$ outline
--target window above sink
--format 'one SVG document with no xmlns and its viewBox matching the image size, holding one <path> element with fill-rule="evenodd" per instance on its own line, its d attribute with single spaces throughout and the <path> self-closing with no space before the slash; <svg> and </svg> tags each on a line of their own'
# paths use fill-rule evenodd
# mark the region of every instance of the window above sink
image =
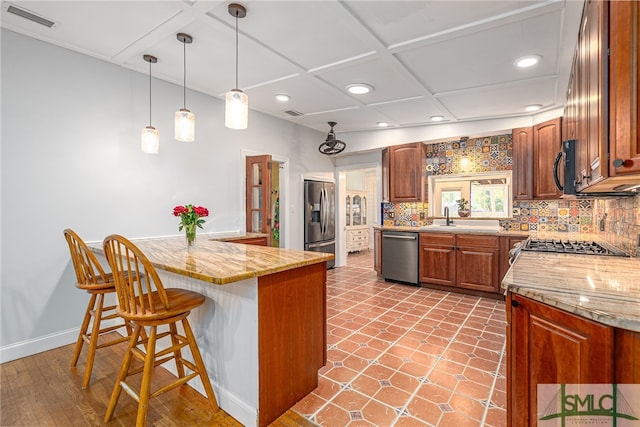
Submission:
<svg viewBox="0 0 640 427">
<path fill-rule="evenodd" d="M 449 217 L 459 217 L 457 200 L 464 199 L 470 202 L 470 218 L 510 218 L 512 214 L 512 171 L 507 171 L 490 172 L 450 175 L 433 175 L 428 177 L 428 187 L 429 215 L 435 217 L 446 217 L 445 208 L 449 208 Z"/>
</svg>

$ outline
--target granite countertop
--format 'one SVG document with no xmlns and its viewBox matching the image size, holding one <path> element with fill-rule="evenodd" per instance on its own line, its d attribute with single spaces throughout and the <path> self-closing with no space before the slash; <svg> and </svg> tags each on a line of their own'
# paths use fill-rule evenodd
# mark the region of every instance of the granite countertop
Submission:
<svg viewBox="0 0 640 427">
<path fill-rule="evenodd" d="M 262 276 L 322 262 L 333 259 L 335 255 L 322 253 L 225 242 L 216 240 L 220 235 L 198 234 L 196 245 L 194 249 L 187 251 L 185 237 L 172 237 L 137 239 L 130 239 L 149 259 L 156 268 L 215 284 L 222 285 L 238 281 Z M 104 255 L 102 243 L 88 244 L 94 252 Z M 247 238 L 259 237 L 247 232 Z M 239 238 L 238 234 L 233 237 L 230 235 L 225 238 Z"/>
<path fill-rule="evenodd" d="M 529 236 L 529 232 L 519 231 L 506 231 L 504 230 L 499 232 L 482 230 L 472 230 L 463 228 L 457 229 L 454 227 L 449 228 L 443 227 L 436 229 L 432 228 L 426 229 L 423 227 L 399 226 L 387 226 L 373 225 L 372 228 L 382 231 L 400 231 L 422 233 L 437 233 L 472 234 L 494 235 L 503 236 L 521 236 L 525 237 Z"/>
<path fill-rule="evenodd" d="M 607 325 L 634 331 L 640 332 L 640 258 L 630 258 L 610 256 L 582 255 L 529 252 L 522 251 L 518 256 L 502 281 L 502 288 L 509 291 Z"/>
</svg>

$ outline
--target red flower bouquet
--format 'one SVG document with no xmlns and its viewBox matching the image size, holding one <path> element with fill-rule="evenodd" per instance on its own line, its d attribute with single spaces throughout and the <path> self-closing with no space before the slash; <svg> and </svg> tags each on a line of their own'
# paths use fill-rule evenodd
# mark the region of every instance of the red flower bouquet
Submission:
<svg viewBox="0 0 640 427">
<path fill-rule="evenodd" d="M 179 231 L 185 230 L 186 234 L 187 243 L 189 247 L 193 246 L 196 238 L 196 227 L 203 229 L 202 225 L 206 221 L 201 217 L 206 217 L 210 214 L 207 208 L 199 206 L 194 206 L 191 204 L 186 204 L 188 205 L 174 207 L 173 214 L 175 216 L 180 217 Z"/>
</svg>

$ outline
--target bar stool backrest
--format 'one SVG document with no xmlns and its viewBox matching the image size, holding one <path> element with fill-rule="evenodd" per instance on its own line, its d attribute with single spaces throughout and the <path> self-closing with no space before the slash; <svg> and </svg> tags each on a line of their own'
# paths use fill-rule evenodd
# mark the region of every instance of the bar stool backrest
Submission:
<svg viewBox="0 0 640 427">
<path fill-rule="evenodd" d="M 119 305 L 118 311 L 121 316 L 129 320 L 150 320 L 163 317 L 172 308 L 161 281 L 154 267 L 144 253 L 134 244 L 123 236 L 114 234 L 106 237 L 103 242 L 105 254 L 113 273 Z"/>
<path fill-rule="evenodd" d="M 111 280 L 108 276 L 94 254 L 82 239 L 71 229 L 64 229 L 65 238 L 68 244 L 77 280 L 77 288 L 86 289 L 100 288 Z"/>
</svg>

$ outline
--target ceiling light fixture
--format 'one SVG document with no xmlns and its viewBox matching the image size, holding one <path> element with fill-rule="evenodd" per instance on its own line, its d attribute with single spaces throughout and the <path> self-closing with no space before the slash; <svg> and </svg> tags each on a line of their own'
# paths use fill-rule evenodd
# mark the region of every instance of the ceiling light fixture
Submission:
<svg viewBox="0 0 640 427">
<path fill-rule="evenodd" d="M 343 151 L 346 147 L 346 143 L 342 141 L 336 139 L 335 134 L 333 127 L 338 123 L 334 122 L 328 122 L 331 128 L 329 132 L 325 141 L 319 147 L 319 151 L 324 154 L 329 155 L 337 154 Z"/>
<path fill-rule="evenodd" d="M 184 142 L 193 142 L 195 139 L 195 114 L 186 108 L 186 44 L 192 43 L 193 39 L 190 35 L 183 33 L 177 33 L 177 40 L 183 43 L 183 107 L 175 113 L 175 139 Z"/>
<path fill-rule="evenodd" d="M 277 101 L 282 102 L 287 102 L 292 98 L 288 95 L 284 94 L 276 94 L 275 97 Z"/>
<path fill-rule="evenodd" d="M 351 84 L 347 86 L 346 85 L 346 89 L 349 93 L 353 94 L 360 95 L 366 94 L 372 92 L 374 88 L 371 85 L 363 83 L 358 83 L 356 84 Z"/>
<path fill-rule="evenodd" d="M 518 58 L 514 61 L 514 65 L 519 68 L 527 68 L 537 64 L 542 58 L 542 56 L 538 55 L 529 55 Z"/>
<path fill-rule="evenodd" d="M 151 55 L 146 54 L 142 56 L 144 60 L 149 63 L 149 125 L 142 130 L 141 141 L 141 149 L 143 153 L 156 154 L 159 152 L 159 131 L 151 125 L 151 100 L 152 102 L 151 93 L 152 95 L 151 86 L 152 79 L 151 72 L 151 64 L 158 61 L 156 57 Z"/>
<path fill-rule="evenodd" d="M 377 122 L 378 127 L 387 127 L 389 126 L 388 122 Z"/>
<path fill-rule="evenodd" d="M 542 105 L 538 104 L 533 104 L 525 106 L 525 111 L 530 112 L 534 112 L 540 110 L 542 107 Z"/>
<path fill-rule="evenodd" d="M 228 6 L 228 13 L 235 17 L 236 47 L 236 61 L 235 88 L 226 93 L 225 100 L 225 126 L 232 129 L 246 129 L 248 126 L 248 97 L 243 91 L 238 88 L 238 19 L 246 17 L 246 8 L 238 3 L 233 3 Z"/>
<path fill-rule="evenodd" d="M 444 116 L 440 115 L 433 115 L 435 116 L 431 116 L 430 119 L 431 121 L 436 122 L 442 121 L 444 120 Z"/>
</svg>

